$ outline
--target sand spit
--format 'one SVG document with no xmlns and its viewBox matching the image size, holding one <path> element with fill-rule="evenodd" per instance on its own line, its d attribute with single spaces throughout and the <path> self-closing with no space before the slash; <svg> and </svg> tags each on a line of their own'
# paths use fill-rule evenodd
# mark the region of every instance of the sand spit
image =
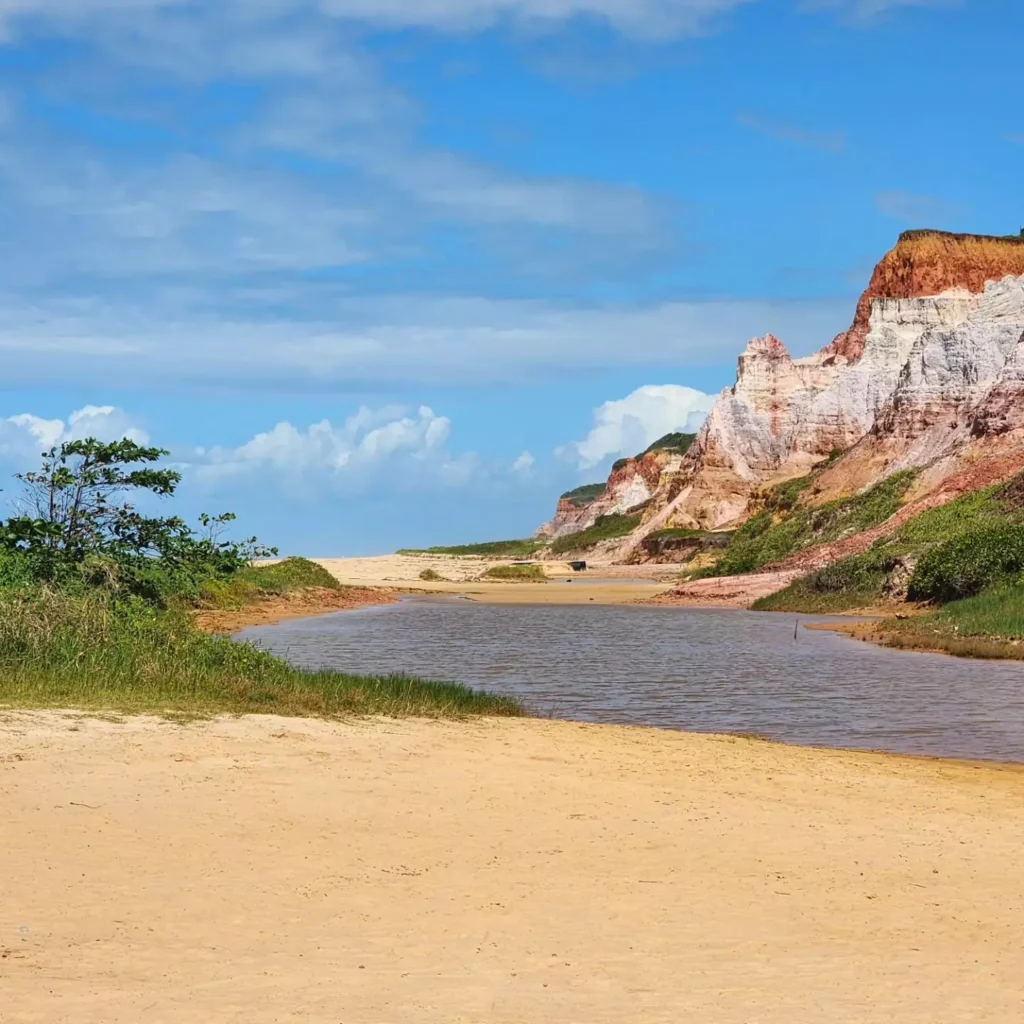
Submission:
<svg viewBox="0 0 1024 1024">
<path fill-rule="evenodd" d="M 794 748 L 751 740 L 536 721 L 334 723 L 273 718 L 223 719 L 183 726 L 149 719 L 98 722 L 69 715 L 17 713 L 0 720 L 0 1015 L 6 1024 L 194 1024 L 201 1022 L 350 1024 L 514 1024 L 699 1021 L 720 1024 L 1006 1022 L 1022 1018 L 1024 887 L 1024 773 L 1016 769 Z"/>
<path fill-rule="evenodd" d="M 418 555 L 388 555 L 375 557 L 315 560 L 344 584 L 372 588 L 395 588 L 408 592 L 457 595 L 491 603 L 522 604 L 627 604 L 653 597 L 667 590 L 678 575 L 678 567 L 662 565 L 628 566 L 592 563 L 586 573 L 575 574 L 567 563 L 539 562 L 549 579 L 548 583 L 481 582 L 479 577 L 491 567 L 510 564 L 510 560 L 499 560 L 469 557 Z M 441 581 L 424 581 L 420 577 L 425 570 L 431 570 L 442 577 Z"/>
</svg>

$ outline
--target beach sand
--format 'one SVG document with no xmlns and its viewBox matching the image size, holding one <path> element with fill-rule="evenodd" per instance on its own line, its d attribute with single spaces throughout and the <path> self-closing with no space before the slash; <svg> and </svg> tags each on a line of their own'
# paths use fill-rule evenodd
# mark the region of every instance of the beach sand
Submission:
<svg viewBox="0 0 1024 1024">
<path fill-rule="evenodd" d="M 1024 867 L 1024 772 L 1011 768 L 793 748 L 754 740 L 528 720 L 451 723 L 376 720 L 349 724 L 269 718 L 226 719 L 183 725 L 147 719 L 98 721 L 54 713 L 8 713 L 0 723 L 0 1015 L 5 1024 L 281 1024 L 581 1024 L 690 1021 L 713 1024 L 935 1024 L 1024 1020 Z"/>
<path fill-rule="evenodd" d="M 509 560 L 423 555 L 386 555 L 372 557 L 316 560 L 345 585 L 374 588 L 391 588 L 412 592 L 462 595 L 472 600 L 510 604 L 625 604 L 646 600 L 666 592 L 679 573 L 678 567 L 662 565 L 628 566 L 592 563 L 586 573 L 574 573 L 566 562 L 538 562 L 549 577 L 548 583 L 480 582 L 479 577 L 490 567 L 510 564 Z M 429 568 L 444 578 L 442 582 L 422 581 L 419 575 Z"/>
</svg>

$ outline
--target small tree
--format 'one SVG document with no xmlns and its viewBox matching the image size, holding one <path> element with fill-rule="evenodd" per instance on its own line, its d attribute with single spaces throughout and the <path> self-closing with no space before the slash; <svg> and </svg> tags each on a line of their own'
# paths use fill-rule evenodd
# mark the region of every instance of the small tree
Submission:
<svg viewBox="0 0 1024 1024">
<path fill-rule="evenodd" d="M 125 494 L 145 492 L 160 496 L 172 496 L 182 477 L 177 471 L 151 466 L 170 453 L 162 449 L 140 446 L 127 438 L 109 443 L 88 438 L 64 443 L 45 452 L 40 470 L 16 475 L 27 492 L 21 504 L 22 519 L 10 521 L 9 528 L 23 533 L 28 546 L 39 544 L 77 558 L 105 547 L 115 536 L 117 523 L 135 510 L 129 501 L 118 500 Z"/>
<path fill-rule="evenodd" d="M 149 517 L 138 512 L 129 498 L 136 494 L 172 497 L 182 477 L 177 471 L 153 465 L 170 453 L 124 440 L 106 443 L 92 438 L 62 444 L 44 453 L 40 470 L 17 475 L 25 489 L 18 516 L 0 524 L 0 547 L 21 553 L 36 579 L 50 581 L 73 579 L 112 588 L 162 603 L 171 596 L 196 596 L 207 579 L 228 577 L 258 558 L 277 555 L 276 549 L 264 547 L 253 537 L 240 542 L 221 540 L 222 533 L 235 518 L 233 514 L 200 517 L 201 532 L 197 533 L 179 517 Z"/>
</svg>

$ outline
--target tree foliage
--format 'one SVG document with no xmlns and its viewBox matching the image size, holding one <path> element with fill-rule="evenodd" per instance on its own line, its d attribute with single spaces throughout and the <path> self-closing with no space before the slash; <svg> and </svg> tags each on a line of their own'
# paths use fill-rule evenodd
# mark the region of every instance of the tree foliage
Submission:
<svg viewBox="0 0 1024 1024">
<path fill-rule="evenodd" d="M 24 493 L 17 505 L 18 515 L 0 523 L 0 549 L 18 557 L 18 574 L 28 571 L 37 579 L 63 583 L 71 579 L 105 586 L 160 602 L 177 593 L 188 595 L 197 592 L 205 580 L 232 575 L 255 559 L 278 554 L 276 550 L 260 545 L 255 537 L 240 541 L 223 540 L 224 532 L 236 518 L 232 513 L 201 516 L 197 531 L 180 518 L 145 515 L 135 504 L 173 496 L 182 478 L 178 471 L 156 465 L 170 453 L 162 449 L 142 446 L 127 438 L 109 443 L 89 438 L 64 443 L 43 453 L 41 469 L 17 475 Z M 13 571 L 10 555 L 4 564 Z"/>
</svg>

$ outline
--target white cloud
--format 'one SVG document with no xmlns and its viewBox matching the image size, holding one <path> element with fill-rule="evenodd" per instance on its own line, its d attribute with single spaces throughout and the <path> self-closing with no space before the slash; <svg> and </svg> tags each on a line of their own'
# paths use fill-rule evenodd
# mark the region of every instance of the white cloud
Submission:
<svg viewBox="0 0 1024 1024">
<path fill-rule="evenodd" d="M 216 447 L 178 456 L 180 461 L 201 482 L 209 485 L 239 478 L 265 478 L 277 486 L 284 480 L 304 489 L 357 489 L 385 475 L 400 489 L 464 485 L 472 476 L 478 462 L 471 452 L 455 459 L 445 448 L 451 433 L 451 422 L 424 405 L 414 411 L 391 407 L 375 410 L 364 407 L 337 426 L 326 419 L 303 430 L 286 421 L 235 448 Z"/>
<path fill-rule="evenodd" d="M 602 19 L 624 32 L 641 36 L 663 37 L 703 32 L 713 18 L 754 0 L 220 0 L 221 15 L 242 22 L 260 21 L 297 12 L 318 13 L 337 19 L 387 28 L 420 28 L 449 32 L 485 29 L 508 21 L 548 25 L 563 23 L 581 15 Z M 0 26 L 11 33 L 32 24 L 34 19 L 46 19 L 76 28 L 100 18 L 132 18 L 159 13 L 195 12 L 200 5 L 193 0 L 7 0 L 0 9 Z"/>
<path fill-rule="evenodd" d="M 545 302 L 436 296 L 352 298 L 330 284 L 218 287 L 214 296 L 206 287 L 170 287 L 145 297 L 139 305 L 98 301 L 85 297 L 25 305 L 22 296 L 0 294 L 0 355 L 9 387 L 69 382 L 151 387 L 200 382 L 235 386 L 360 387 L 369 383 L 458 383 L 503 382 L 615 367 L 718 365 L 741 352 L 745 339 L 772 331 L 797 355 L 817 350 L 849 324 L 849 300 L 795 303 L 740 301 L 669 303 L 649 307 L 583 306 Z"/>
<path fill-rule="evenodd" d="M 530 473 L 536 461 L 534 455 L 528 451 L 524 451 L 517 457 L 512 466 L 513 472 L 525 475 Z"/>
<path fill-rule="evenodd" d="M 103 441 L 112 441 L 127 438 L 143 445 L 149 443 L 149 437 L 135 419 L 117 407 L 88 405 L 70 415 L 67 422 L 59 419 L 46 419 L 27 413 L 0 419 L 0 458 L 20 465 L 35 463 L 42 451 L 68 441 L 93 437 Z"/>
<path fill-rule="evenodd" d="M 611 457 L 635 455 L 666 434 L 679 431 L 694 432 L 699 429 L 715 401 L 715 397 L 688 387 L 673 385 L 649 385 L 638 389 L 624 399 L 607 402 L 595 410 L 593 427 L 586 438 L 559 449 L 557 455 L 575 461 L 581 470 L 591 468 Z"/>
</svg>

